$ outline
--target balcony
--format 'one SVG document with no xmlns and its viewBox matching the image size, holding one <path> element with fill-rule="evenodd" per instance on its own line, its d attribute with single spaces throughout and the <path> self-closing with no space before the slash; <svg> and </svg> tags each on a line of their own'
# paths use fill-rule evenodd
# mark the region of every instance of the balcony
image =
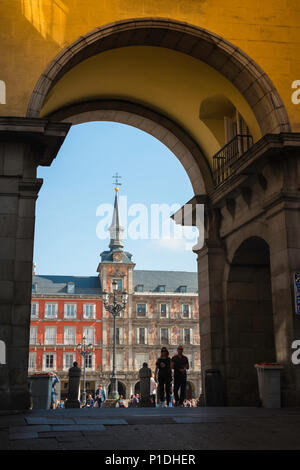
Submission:
<svg viewBox="0 0 300 470">
<path fill-rule="evenodd" d="M 243 135 L 239 134 L 232 139 L 216 153 L 213 157 L 213 177 L 215 186 L 218 186 L 224 182 L 228 178 L 233 175 L 235 171 L 234 167 L 234 163 L 253 145 L 253 139 L 251 135 L 247 134 Z"/>
</svg>

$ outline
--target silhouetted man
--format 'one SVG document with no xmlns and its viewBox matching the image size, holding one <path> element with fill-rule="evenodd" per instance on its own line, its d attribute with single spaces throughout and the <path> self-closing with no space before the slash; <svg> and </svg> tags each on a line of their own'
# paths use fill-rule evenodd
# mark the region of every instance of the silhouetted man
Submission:
<svg viewBox="0 0 300 470">
<path fill-rule="evenodd" d="M 171 366 L 174 371 L 174 386 L 175 406 L 182 406 L 186 396 L 186 388 L 187 372 L 186 372 L 189 368 L 189 362 L 187 357 L 183 355 L 183 346 L 179 345 L 177 349 L 177 355 L 173 356 L 171 362 Z M 178 394 L 180 388 L 180 397 Z"/>
</svg>

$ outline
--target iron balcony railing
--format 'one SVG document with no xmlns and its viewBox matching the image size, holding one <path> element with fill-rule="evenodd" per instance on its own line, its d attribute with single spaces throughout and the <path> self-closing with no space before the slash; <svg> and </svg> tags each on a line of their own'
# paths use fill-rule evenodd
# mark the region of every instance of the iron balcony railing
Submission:
<svg viewBox="0 0 300 470">
<path fill-rule="evenodd" d="M 234 172 L 233 164 L 253 145 L 253 139 L 251 135 L 247 134 L 244 135 L 238 134 L 225 145 L 213 156 L 213 174 L 214 182 L 215 186 L 222 184 L 227 178 L 231 176 Z"/>
</svg>

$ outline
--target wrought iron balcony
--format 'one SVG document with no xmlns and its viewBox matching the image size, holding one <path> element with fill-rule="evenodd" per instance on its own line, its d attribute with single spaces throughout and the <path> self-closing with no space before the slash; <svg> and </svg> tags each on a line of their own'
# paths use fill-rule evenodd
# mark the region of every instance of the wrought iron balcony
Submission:
<svg viewBox="0 0 300 470">
<path fill-rule="evenodd" d="M 222 184 L 227 178 L 231 176 L 234 172 L 233 164 L 253 145 L 253 139 L 251 135 L 247 134 L 244 135 L 238 134 L 225 145 L 213 156 L 213 177 L 215 186 Z"/>
</svg>

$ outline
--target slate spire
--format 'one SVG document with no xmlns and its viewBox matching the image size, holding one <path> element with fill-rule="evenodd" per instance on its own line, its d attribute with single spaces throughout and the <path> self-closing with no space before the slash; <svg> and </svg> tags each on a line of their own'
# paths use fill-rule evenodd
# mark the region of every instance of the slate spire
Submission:
<svg viewBox="0 0 300 470">
<path fill-rule="evenodd" d="M 121 251 L 124 247 L 123 243 L 122 242 L 122 233 L 124 229 L 121 225 L 119 207 L 119 203 L 118 194 L 119 188 L 115 186 L 115 194 L 114 209 L 113 213 L 112 222 L 109 228 L 110 236 L 110 242 L 109 247 L 112 251 L 116 250 Z"/>
</svg>

